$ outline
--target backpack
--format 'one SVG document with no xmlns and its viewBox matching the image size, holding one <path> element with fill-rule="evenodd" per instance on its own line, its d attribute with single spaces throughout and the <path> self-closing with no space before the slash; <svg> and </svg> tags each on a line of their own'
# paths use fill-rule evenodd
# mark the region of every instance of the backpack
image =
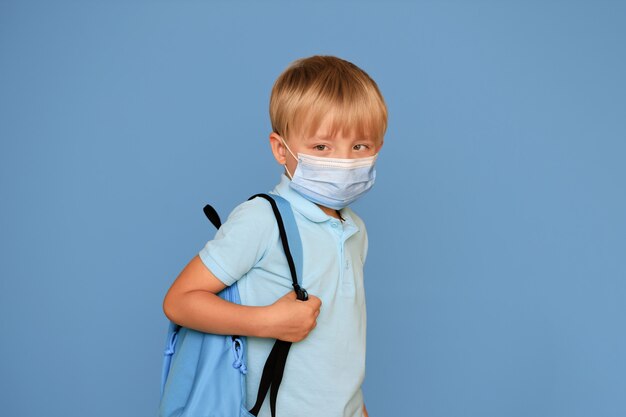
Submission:
<svg viewBox="0 0 626 417">
<path fill-rule="evenodd" d="M 277 339 L 264 366 L 255 405 L 249 411 L 246 406 L 246 385 L 245 376 L 247 372 L 245 363 L 246 341 L 245 336 L 209 334 L 182 327 L 170 321 L 166 341 L 162 371 L 159 417 L 246 417 L 257 416 L 265 398 L 270 390 L 270 406 L 272 417 L 276 417 L 276 400 L 291 343 Z M 306 301 L 308 296 L 299 279 L 302 275 L 302 250 L 300 238 L 291 206 L 288 201 L 277 195 L 258 194 L 249 198 L 262 197 L 270 203 L 279 228 L 280 239 L 288 262 L 294 289 L 299 300 Z M 236 282 L 218 293 L 221 298 L 237 304 L 241 303 Z M 203 208 L 205 214 L 217 229 L 221 226 L 221 220 L 214 208 L 208 205 Z"/>
</svg>

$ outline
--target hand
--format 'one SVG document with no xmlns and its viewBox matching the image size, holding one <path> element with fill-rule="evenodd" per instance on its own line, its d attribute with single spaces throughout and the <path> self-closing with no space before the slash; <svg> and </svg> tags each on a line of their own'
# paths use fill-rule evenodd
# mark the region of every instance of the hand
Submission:
<svg viewBox="0 0 626 417">
<path fill-rule="evenodd" d="M 268 308 L 270 327 L 270 337 L 289 342 L 298 342 L 306 338 L 311 331 L 316 327 L 316 320 L 319 314 L 321 305 L 321 300 L 317 297 L 309 294 L 307 302 L 298 300 L 294 291 L 291 291 L 279 299 Z"/>
</svg>

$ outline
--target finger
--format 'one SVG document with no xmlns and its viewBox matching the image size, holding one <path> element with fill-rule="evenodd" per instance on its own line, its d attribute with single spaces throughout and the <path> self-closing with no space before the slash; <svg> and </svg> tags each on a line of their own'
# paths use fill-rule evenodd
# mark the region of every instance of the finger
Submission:
<svg viewBox="0 0 626 417">
<path fill-rule="evenodd" d="M 315 308 L 319 308 L 321 305 L 322 304 L 321 299 L 315 296 L 310 296 L 309 299 L 311 301 Z"/>
<path fill-rule="evenodd" d="M 297 297 L 295 293 L 296 292 L 290 291 L 282 297 L 288 299 L 296 299 Z"/>
<path fill-rule="evenodd" d="M 316 302 L 320 299 L 319 298 L 309 293 L 308 296 L 308 301 Z"/>
</svg>

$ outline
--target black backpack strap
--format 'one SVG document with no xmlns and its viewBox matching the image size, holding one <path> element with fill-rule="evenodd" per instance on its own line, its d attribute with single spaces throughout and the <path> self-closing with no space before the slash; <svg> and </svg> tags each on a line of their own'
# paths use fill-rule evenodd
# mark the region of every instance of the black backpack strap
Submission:
<svg viewBox="0 0 626 417">
<path fill-rule="evenodd" d="M 249 412 L 256 417 L 260 410 L 268 391 L 271 389 L 270 394 L 270 406 L 272 417 L 276 417 L 276 403 L 278 392 L 283 376 L 287 357 L 292 343 L 277 339 L 265 363 L 257 395 L 256 403 Z M 266 199 L 271 205 L 278 224 L 281 241 L 289 266 L 292 279 L 292 283 L 298 299 L 305 302 L 309 298 L 306 290 L 299 285 L 295 264 L 290 250 L 286 232 L 281 213 L 276 203 L 273 198 L 266 194 L 256 194 L 249 199 L 260 197 Z"/>
<path fill-rule="evenodd" d="M 221 221 L 219 216 L 216 210 L 211 206 L 207 204 L 203 209 L 203 211 L 206 216 L 211 222 L 215 227 L 218 230 L 221 226 Z"/>
<path fill-rule="evenodd" d="M 297 268 L 291 251 L 288 237 L 288 233 L 286 229 L 284 220 L 278 205 L 274 198 L 266 194 L 257 194 L 249 198 L 250 200 L 256 197 L 260 197 L 265 199 L 270 203 L 278 225 L 280 237 L 284 252 L 287 259 L 291 275 L 293 287 L 298 299 L 305 302 L 308 298 L 308 295 L 306 291 L 300 284 L 301 280 L 298 279 Z M 297 234 L 297 225 L 295 225 L 295 220 L 292 213 L 285 213 L 285 215 L 291 215 L 292 219 L 288 219 L 292 222 L 290 229 L 292 232 L 292 239 L 300 238 Z M 289 203 L 280 196 L 275 197 L 281 199 L 288 205 Z M 290 206 L 283 208 L 283 210 L 291 210 Z"/>
</svg>

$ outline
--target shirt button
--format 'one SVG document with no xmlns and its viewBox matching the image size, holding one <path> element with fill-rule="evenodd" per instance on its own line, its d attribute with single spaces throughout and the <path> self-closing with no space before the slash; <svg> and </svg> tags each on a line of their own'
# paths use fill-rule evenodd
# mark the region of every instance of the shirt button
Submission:
<svg viewBox="0 0 626 417">
<path fill-rule="evenodd" d="M 331 227 L 336 228 L 338 227 L 338 224 L 335 222 L 331 222 Z"/>
</svg>

